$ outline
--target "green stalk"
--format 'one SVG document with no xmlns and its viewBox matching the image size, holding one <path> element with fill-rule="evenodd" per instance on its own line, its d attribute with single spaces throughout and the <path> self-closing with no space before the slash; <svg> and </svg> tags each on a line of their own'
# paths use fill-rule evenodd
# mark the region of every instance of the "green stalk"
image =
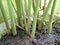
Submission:
<svg viewBox="0 0 60 45">
<path fill-rule="evenodd" d="M 27 11 L 28 9 L 28 0 L 24 0 L 25 8 L 26 8 L 26 12 L 29 12 Z"/>
<path fill-rule="evenodd" d="M 11 2 L 11 3 L 16 13 L 16 9 L 12 1 Z"/>
<path fill-rule="evenodd" d="M 28 18 L 28 34 L 30 32 L 31 22 L 31 18 L 30 20 L 31 14 L 31 10 L 32 0 L 29 0 L 28 3 L 28 10 L 27 14 Z"/>
<path fill-rule="evenodd" d="M 48 32 L 51 33 L 52 28 L 52 24 L 54 16 L 55 7 L 56 7 L 57 0 L 54 0 L 52 8 L 50 17 L 48 25 Z"/>
<path fill-rule="evenodd" d="M 13 6 L 12 8 L 11 0 L 7 0 L 8 8 L 11 20 L 12 30 L 13 35 L 16 35 L 17 34 L 15 22 L 14 15 Z"/>
<path fill-rule="evenodd" d="M 9 33 L 10 31 L 10 30 L 7 17 L 6 15 L 7 15 L 4 9 L 3 5 L 2 0 L 0 0 L 0 8 L 4 19 L 6 26 L 6 27 L 8 31 Z"/>
<path fill-rule="evenodd" d="M 41 4 L 42 0 L 40 2 L 40 6 L 39 6 L 41 10 Z"/>
<path fill-rule="evenodd" d="M 44 0 L 43 12 L 43 14 L 46 8 L 46 0 Z"/>
<path fill-rule="evenodd" d="M 28 0 L 24 0 L 25 4 L 26 12 L 26 14 L 28 18 L 27 24 L 28 28 L 27 32 L 30 33 L 31 21 L 30 19 L 31 15 L 31 10 L 32 0 Z M 28 1 L 28 5 L 27 6 L 27 1 Z"/>
<path fill-rule="evenodd" d="M 53 0 L 49 0 L 48 6 L 47 7 L 43 14 L 43 21 L 45 21 L 48 13 L 51 6 L 51 4 Z"/>
<path fill-rule="evenodd" d="M 17 9 L 17 13 L 16 11 L 18 19 L 16 20 L 18 20 L 18 24 L 23 27 L 23 22 L 22 15 L 23 17 L 22 13 L 22 9 L 21 4 L 22 6 L 22 0 L 15 0 Z"/>
<path fill-rule="evenodd" d="M 36 0 L 36 5 L 34 13 L 33 21 L 32 28 L 32 38 L 34 38 L 36 29 L 37 18 L 38 14 L 39 4 L 40 4 L 40 0 Z"/>
</svg>

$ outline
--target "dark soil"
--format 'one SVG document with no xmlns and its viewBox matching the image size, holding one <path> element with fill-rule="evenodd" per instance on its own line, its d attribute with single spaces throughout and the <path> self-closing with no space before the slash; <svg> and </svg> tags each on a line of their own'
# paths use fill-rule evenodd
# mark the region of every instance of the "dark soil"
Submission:
<svg viewBox="0 0 60 45">
<path fill-rule="evenodd" d="M 59 23 L 57 24 L 53 24 L 53 29 L 51 30 L 53 30 L 51 34 L 48 34 L 47 31 L 47 27 L 44 25 L 42 29 L 43 29 L 42 33 L 39 33 L 37 30 L 36 34 L 35 39 L 28 38 L 30 37 L 25 33 L 26 32 L 21 29 L 16 29 L 18 30 L 18 34 L 15 36 L 12 35 L 12 34 L 4 36 L 0 41 L 0 45 L 60 45 L 60 24 Z"/>
</svg>

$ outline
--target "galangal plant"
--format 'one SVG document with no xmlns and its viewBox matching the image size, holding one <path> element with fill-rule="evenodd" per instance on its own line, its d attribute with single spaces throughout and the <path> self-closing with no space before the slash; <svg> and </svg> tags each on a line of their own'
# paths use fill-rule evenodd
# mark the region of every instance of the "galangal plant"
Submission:
<svg viewBox="0 0 60 45">
<path fill-rule="evenodd" d="M 0 8 L 3 15 L 2 16 L 3 16 L 6 26 L 6 28 L 7 28 L 8 32 L 12 32 L 13 35 L 17 35 L 16 24 L 15 22 L 16 22 L 15 17 L 14 17 L 15 15 L 14 15 L 14 10 L 17 16 L 16 20 L 17 19 L 18 24 L 17 25 L 23 28 L 23 29 L 25 29 L 26 33 L 29 34 L 29 36 L 31 36 L 33 38 L 35 37 L 36 29 L 37 27 L 39 28 L 42 28 L 42 25 L 39 24 L 45 23 L 45 24 L 47 23 L 48 30 L 47 30 L 50 34 L 52 29 L 53 18 L 54 18 L 54 10 L 55 10 L 56 2 L 57 2 L 57 0 L 49 0 L 48 5 L 46 6 L 46 2 L 47 0 L 44 0 L 44 7 L 43 7 L 43 13 L 42 16 L 39 17 L 39 20 L 38 20 L 38 17 L 40 14 L 39 14 L 39 7 L 41 11 L 41 2 L 42 0 L 14 0 L 16 5 L 16 9 L 13 3 L 12 0 L 6 0 L 7 1 L 8 11 L 9 12 L 10 20 L 11 20 L 11 29 L 9 28 L 9 24 L 8 24 L 7 16 L 6 16 L 7 15 L 4 9 L 3 4 L 2 4 L 3 0 L 0 0 Z M 50 15 L 48 15 L 49 13 L 48 13 L 50 9 L 52 4 L 51 14 Z M 48 22 L 46 21 L 47 16 L 49 16 L 49 18 L 48 19 L 49 21 Z M 37 20 L 42 22 L 41 23 L 38 23 L 38 26 L 37 26 Z M 34 12 L 31 14 L 31 12 Z M 33 19 L 31 20 L 31 18 Z M 53 3 L 53 6 L 52 3 Z M 13 9 L 15 9 L 13 10 Z M 41 17 L 43 17 L 41 18 Z M 31 27 L 31 26 L 33 26 Z M 33 15 L 32 14 L 33 14 Z M 39 27 L 38 27 L 39 26 Z M 12 30 L 11 30 L 12 29 Z"/>
</svg>

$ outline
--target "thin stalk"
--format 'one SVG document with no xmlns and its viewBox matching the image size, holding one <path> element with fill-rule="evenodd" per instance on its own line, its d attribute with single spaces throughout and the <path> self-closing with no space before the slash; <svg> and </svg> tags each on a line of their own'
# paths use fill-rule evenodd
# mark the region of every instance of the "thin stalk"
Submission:
<svg viewBox="0 0 60 45">
<path fill-rule="evenodd" d="M 22 0 L 15 0 L 17 9 L 16 14 L 17 12 L 17 18 L 18 16 L 17 21 L 18 19 L 18 24 L 23 27 L 23 22 L 22 15 L 23 17 L 22 13 L 22 9 L 21 4 L 22 6 Z"/>
<path fill-rule="evenodd" d="M 12 8 L 11 0 L 7 0 L 8 7 L 9 13 L 11 20 L 12 31 L 13 35 L 16 35 L 17 34 L 15 22 L 14 15 L 13 6 Z"/>
<path fill-rule="evenodd" d="M 37 28 L 41 33 L 42 25 L 43 24 L 40 18 L 40 15 L 38 15 L 37 24 Z M 40 4 L 39 7 L 41 11 L 41 4 L 42 0 L 40 0 Z"/>
<path fill-rule="evenodd" d="M 25 7 L 26 15 L 27 17 L 28 9 L 28 0 L 24 0 Z"/>
<path fill-rule="evenodd" d="M 26 32 L 27 34 L 28 32 L 27 22 L 26 18 L 24 10 L 25 12 L 25 0 L 23 0 L 22 3 L 23 4 L 22 7 L 23 17 L 24 25 Z"/>
<path fill-rule="evenodd" d="M 23 16 L 24 18 L 23 17 L 24 21 L 24 24 L 26 32 L 28 33 L 28 29 L 26 19 L 25 15 Z"/>
<path fill-rule="evenodd" d="M 41 8 L 41 4 L 42 0 L 40 2 L 40 10 Z"/>
<path fill-rule="evenodd" d="M 32 38 L 34 38 L 36 29 L 36 25 L 37 21 L 38 12 L 39 8 L 40 0 L 36 0 L 36 5 L 34 13 L 33 21 L 32 28 Z"/>
<path fill-rule="evenodd" d="M 28 28 L 28 33 L 30 33 L 31 21 L 30 19 L 31 15 L 31 10 L 32 0 L 24 0 L 25 4 L 26 12 L 26 14 L 28 18 L 27 24 Z M 28 6 L 26 2 L 28 1 Z"/>
<path fill-rule="evenodd" d="M 53 0 L 49 0 L 48 6 L 47 7 L 43 14 L 43 21 L 45 21 L 48 13 L 51 6 L 51 4 Z"/>
<path fill-rule="evenodd" d="M 44 0 L 43 12 L 43 14 L 46 8 L 46 0 Z"/>
<path fill-rule="evenodd" d="M 37 21 L 37 29 L 41 32 L 43 24 L 41 20 L 39 19 Z M 41 17 L 37 17 L 39 18 Z"/>
<path fill-rule="evenodd" d="M 35 11 L 35 0 L 32 0 L 33 11 L 34 9 Z"/>
<path fill-rule="evenodd" d="M 32 0 L 29 0 L 28 3 L 28 10 L 27 14 L 28 18 L 28 24 L 27 22 L 28 26 L 28 33 L 30 33 L 31 21 L 30 16 L 31 18 L 31 10 Z"/>
<path fill-rule="evenodd" d="M 2 14 L 3 17 L 6 25 L 6 27 L 8 31 L 9 33 L 10 31 L 10 30 L 7 17 L 6 15 L 7 15 L 4 9 L 3 5 L 2 0 L 0 0 L 0 7 Z"/>
<path fill-rule="evenodd" d="M 56 7 L 57 0 L 54 0 L 52 8 L 50 17 L 48 25 L 48 32 L 51 33 L 52 27 L 53 20 L 54 16 L 55 7 Z"/>
<path fill-rule="evenodd" d="M 26 32 L 28 33 L 28 27 L 26 17 L 28 14 L 28 0 L 24 0 L 25 8 L 26 15 L 24 15 L 24 19 L 26 20 L 24 20 Z"/>
<path fill-rule="evenodd" d="M 26 12 L 29 12 L 27 11 L 28 9 L 28 0 L 24 0 L 25 8 L 26 8 Z"/>
<path fill-rule="evenodd" d="M 16 13 L 16 9 L 12 1 L 11 2 L 11 3 Z"/>
</svg>

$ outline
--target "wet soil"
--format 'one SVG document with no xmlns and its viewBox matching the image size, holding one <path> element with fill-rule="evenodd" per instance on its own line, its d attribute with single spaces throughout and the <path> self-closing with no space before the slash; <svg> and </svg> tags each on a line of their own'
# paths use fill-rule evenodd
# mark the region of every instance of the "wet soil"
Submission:
<svg viewBox="0 0 60 45">
<path fill-rule="evenodd" d="M 21 29 L 16 29 L 18 30 L 18 34 L 15 36 L 12 35 L 12 34 L 4 36 L 0 41 L 0 45 L 60 45 L 60 24 L 58 22 L 57 24 L 53 24 L 53 26 L 52 33 L 50 34 L 47 33 L 47 26 L 44 25 L 42 29 L 43 30 L 42 33 L 37 32 L 39 31 L 36 32 L 35 39 L 29 38 L 29 36 L 25 33 L 26 32 Z"/>
</svg>

